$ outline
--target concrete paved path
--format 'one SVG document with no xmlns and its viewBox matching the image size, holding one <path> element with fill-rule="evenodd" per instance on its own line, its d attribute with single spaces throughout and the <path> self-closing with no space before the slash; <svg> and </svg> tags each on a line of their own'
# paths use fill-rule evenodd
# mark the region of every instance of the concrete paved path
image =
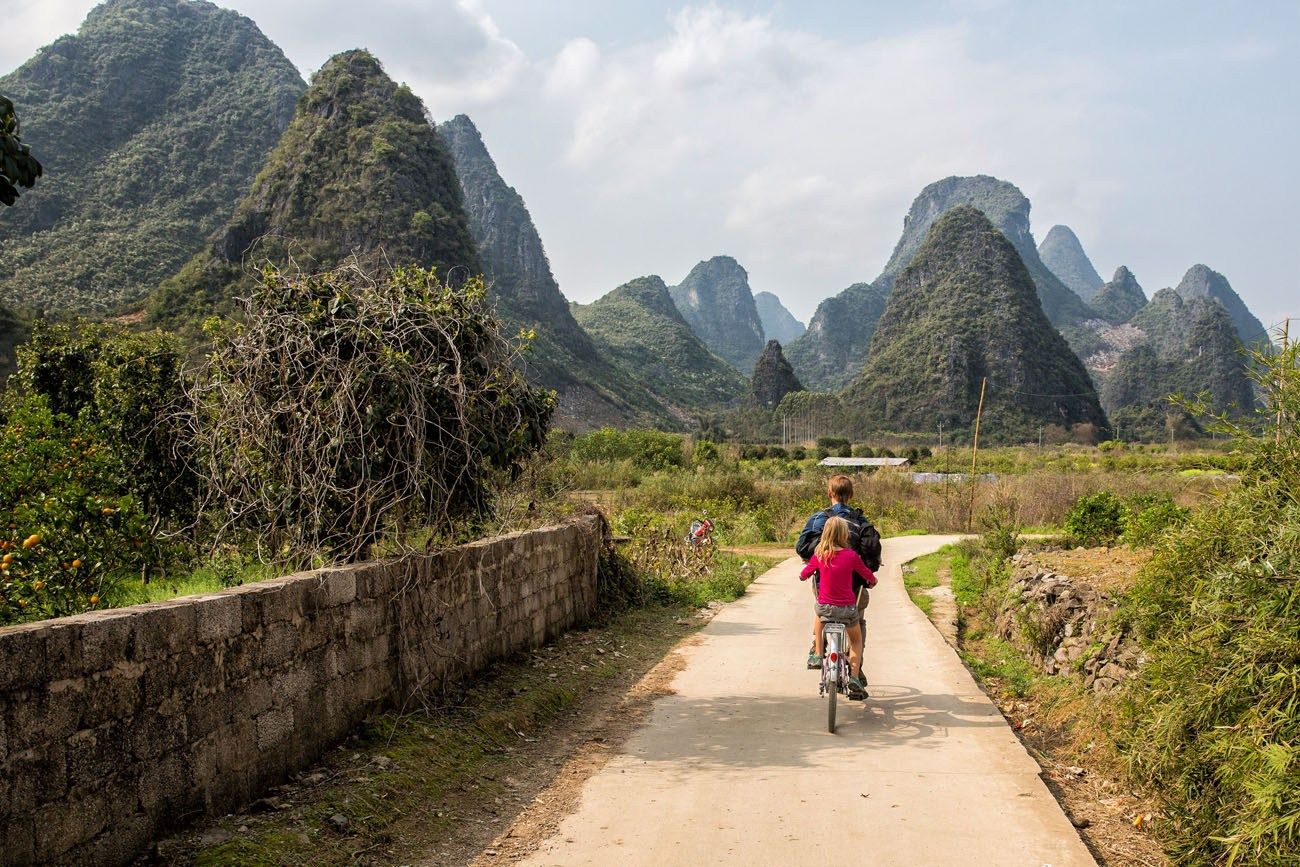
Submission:
<svg viewBox="0 0 1300 867">
<path fill-rule="evenodd" d="M 724 609 L 702 632 L 702 642 L 685 650 L 688 662 L 673 683 L 676 693 L 658 700 L 646 725 L 584 787 L 579 808 L 524 864 L 543 865 L 797 865 L 970 865 L 974 867 L 1072 867 L 1096 864 L 1040 778 L 1039 769 L 948 646 L 908 598 L 901 584 L 900 563 L 934 550 L 954 537 L 924 536 L 887 540 L 881 579 L 869 609 L 866 665 L 872 696 L 864 705 L 840 700 L 837 734 L 827 734 L 825 701 L 817 696 L 817 673 L 805 669 L 812 599 L 807 585 L 797 581 L 798 560 L 789 560 L 761 576 L 742 600 Z"/>
</svg>

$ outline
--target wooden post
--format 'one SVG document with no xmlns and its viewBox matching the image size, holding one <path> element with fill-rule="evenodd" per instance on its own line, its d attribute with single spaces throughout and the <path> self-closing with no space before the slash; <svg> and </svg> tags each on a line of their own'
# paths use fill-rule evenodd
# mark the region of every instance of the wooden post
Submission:
<svg viewBox="0 0 1300 867">
<path fill-rule="evenodd" d="M 968 512 L 967 533 L 971 532 L 973 521 L 973 512 L 976 494 L 976 482 L 977 460 L 980 426 L 982 414 L 982 410 L 987 382 L 987 377 L 983 377 L 981 385 L 981 389 L 976 418 L 972 450 L 971 486 L 970 507 Z"/>
</svg>

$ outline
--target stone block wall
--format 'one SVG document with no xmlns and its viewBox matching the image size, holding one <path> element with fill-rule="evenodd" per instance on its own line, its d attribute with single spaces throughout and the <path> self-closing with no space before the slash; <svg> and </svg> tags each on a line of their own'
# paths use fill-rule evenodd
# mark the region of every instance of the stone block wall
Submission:
<svg viewBox="0 0 1300 867">
<path fill-rule="evenodd" d="M 512 534 L 437 553 L 307 572 L 205 595 L 0 629 L 0 864 L 126 864 L 156 836 L 200 817 L 230 813 L 314 760 L 371 713 L 433 692 L 503 656 L 550 640 L 594 613 L 601 526 L 597 517 L 585 517 L 565 526 Z"/>
</svg>

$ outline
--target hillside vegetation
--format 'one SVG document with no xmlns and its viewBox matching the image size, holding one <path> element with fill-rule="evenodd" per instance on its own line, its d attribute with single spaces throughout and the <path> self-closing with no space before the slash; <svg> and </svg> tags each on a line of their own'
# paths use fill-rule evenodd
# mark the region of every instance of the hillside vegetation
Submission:
<svg viewBox="0 0 1300 867">
<path fill-rule="evenodd" d="M 410 89 L 386 76 L 379 61 L 367 51 L 353 50 L 334 56 L 315 74 L 287 130 L 228 221 L 215 233 L 209 246 L 159 289 L 150 302 L 150 315 L 156 323 L 175 328 L 212 313 L 233 311 L 235 298 L 254 284 L 248 265 L 269 262 L 284 266 L 291 258 L 310 270 L 327 269 L 354 255 L 365 266 L 402 265 L 432 266 L 450 279 L 462 281 L 482 271 L 462 205 L 461 190 L 449 153 L 426 117 L 425 107 Z"/>
<path fill-rule="evenodd" d="M 629 281 L 589 305 L 573 305 L 574 315 L 596 342 L 600 349 L 637 374 L 658 398 L 684 418 L 694 412 L 713 411 L 739 401 L 747 391 L 748 382 L 732 366 L 712 353 L 699 339 L 676 307 L 663 280 L 655 275 Z"/>
<path fill-rule="evenodd" d="M 680 284 L 670 288 L 670 295 L 681 314 L 703 343 L 716 355 L 744 374 L 750 373 L 764 347 L 764 328 L 749 285 L 747 272 L 733 257 L 717 256 L 697 264 Z"/>
<path fill-rule="evenodd" d="M 110 0 L 92 10 L 76 35 L 61 37 L 0 82 L 0 91 L 21 105 L 24 135 L 38 146 L 46 177 L 0 218 L 0 299 L 16 305 L 101 313 L 138 300 L 192 257 L 231 211 L 287 125 L 305 85 L 283 53 L 247 18 L 208 3 L 173 0 Z"/>
</svg>

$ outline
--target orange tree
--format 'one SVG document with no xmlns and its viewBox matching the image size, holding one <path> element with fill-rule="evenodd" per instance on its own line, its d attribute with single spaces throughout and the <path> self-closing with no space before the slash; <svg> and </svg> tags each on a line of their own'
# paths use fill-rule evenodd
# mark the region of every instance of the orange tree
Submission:
<svg viewBox="0 0 1300 867">
<path fill-rule="evenodd" d="M 135 496 L 123 490 L 117 459 L 86 424 L 52 412 L 43 398 L 8 396 L 0 429 L 0 623 L 71 614 L 110 604 L 124 583 L 165 558 L 164 546 L 153 531 L 154 523 Z"/>
</svg>

